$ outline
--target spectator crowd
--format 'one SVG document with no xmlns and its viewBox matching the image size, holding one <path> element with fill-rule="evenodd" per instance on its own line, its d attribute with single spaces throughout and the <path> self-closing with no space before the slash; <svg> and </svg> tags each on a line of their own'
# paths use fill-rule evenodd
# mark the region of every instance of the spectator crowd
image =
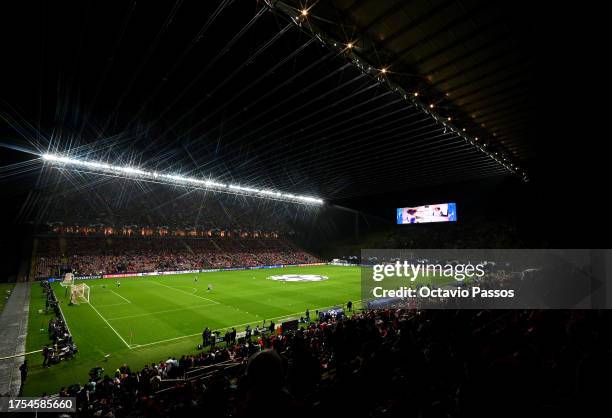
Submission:
<svg viewBox="0 0 612 418">
<path fill-rule="evenodd" d="M 61 388 L 60 396 L 77 396 L 80 416 L 122 417 L 126 416 L 284 416 L 424 417 L 557 416 L 601 416 L 595 408 L 606 399 L 607 386 L 604 382 L 612 368 L 612 331 L 609 326 L 610 314 L 606 311 L 544 311 L 375 309 L 342 316 L 318 319 L 297 330 L 265 332 L 248 339 L 234 339 L 225 347 L 217 346 L 206 352 L 169 359 L 132 371 L 127 364 L 110 373 L 94 368 L 86 384 Z"/>
<path fill-rule="evenodd" d="M 71 335 L 63 317 L 58 301 L 52 289 L 47 281 L 42 281 L 41 285 L 46 298 L 45 307 L 46 311 L 53 311 L 54 317 L 48 321 L 48 332 L 51 343 L 45 345 L 42 350 L 43 359 L 43 367 L 49 367 L 54 364 L 56 364 L 63 360 L 72 359 L 77 352 L 77 347 L 74 343 Z"/>
<path fill-rule="evenodd" d="M 60 237 L 48 238 L 39 238 L 34 276 L 41 278 L 57 276 L 62 271 L 71 271 L 76 275 L 84 276 L 117 273 L 132 273 L 158 271 L 175 271 L 201 269 L 213 269 L 288 264 L 303 264 L 319 262 L 319 259 L 296 247 L 288 241 L 280 238 L 266 239 L 236 239 L 232 238 L 216 239 L 162 238 L 125 238 L 73 237 L 61 238 L 64 242 L 64 250 L 60 248 Z"/>
</svg>

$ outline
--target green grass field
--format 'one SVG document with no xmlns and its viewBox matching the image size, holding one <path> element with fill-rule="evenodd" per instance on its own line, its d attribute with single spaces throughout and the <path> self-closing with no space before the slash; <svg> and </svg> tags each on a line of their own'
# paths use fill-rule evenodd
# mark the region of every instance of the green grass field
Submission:
<svg viewBox="0 0 612 418">
<path fill-rule="evenodd" d="M 91 288 L 90 302 L 69 307 L 65 289 L 57 283 L 53 284 L 68 325 L 79 350 L 76 358 L 48 368 L 42 368 L 42 355 L 38 353 L 29 354 L 30 372 L 24 391 L 24 395 L 39 395 L 43 392 L 56 393 L 61 387 L 74 383 L 85 383 L 90 369 L 100 364 L 110 374 L 124 362 L 135 368 L 141 368 L 147 363 L 196 352 L 204 327 L 222 330 L 235 326 L 238 331 L 243 331 L 246 325 L 260 325 L 264 319 L 279 322 L 284 319 L 300 317 L 308 307 L 314 316 L 314 310 L 361 300 L 360 271 L 359 267 L 319 266 L 218 272 L 194 274 L 122 278 L 120 287 L 116 287 L 114 279 L 91 280 L 84 282 Z M 26 347 L 28 352 L 38 350 L 48 341 L 46 329 L 48 320 L 52 317 L 41 312 L 45 306 L 41 288 L 35 282 L 32 286 L 29 327 Z M 268 276 L 281 274 L 311 274 L 329 276 L 328 280 L 316 282 L 284 282 L 269 280 Z M 212 284 L 213 291 L 207 292 L 208 284 Z M 104 362 L 105 354 L 112 355 Z"/>
</svg>

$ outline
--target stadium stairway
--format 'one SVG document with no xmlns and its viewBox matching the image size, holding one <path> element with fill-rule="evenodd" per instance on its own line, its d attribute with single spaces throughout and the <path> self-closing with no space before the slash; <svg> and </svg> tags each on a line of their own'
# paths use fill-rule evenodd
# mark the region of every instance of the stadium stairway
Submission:
<svg viewBox="0 0 612 418">
<path fill-rule="evenodd" d="M 30 292 L 30 283 L 22 282 L 16 284 L 8 301 L 0 317 L 0 395 L 8 394 L 16 397 L 19 393 L 21 382 L 19 367 L 24 361 L 25 346 L 26 340 L 29 308 Z"/>
</svg>

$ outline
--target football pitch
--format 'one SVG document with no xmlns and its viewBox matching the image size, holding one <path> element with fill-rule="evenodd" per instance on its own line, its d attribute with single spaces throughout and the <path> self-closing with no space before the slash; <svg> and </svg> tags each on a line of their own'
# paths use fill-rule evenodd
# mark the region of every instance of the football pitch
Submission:
<svg viewBox="0 0 612 418">
<path fill-rule="evenodd" d="M 52 284 L 71 333 L 79 351 L 75 359 L 62 362 L 49 368 L 42 368 L 42 356 L 40 352 L 29 354 L 30 371 L 24 390 L 24 395 L 39 395 L 44 392 L 57 393 L 61 387 L 76 383 L 85 384 L 91 367 L 102 366 L 111 376 L 121 364 L 126 363 L 137 371 L 147 363 L 164 360 L 171 356 L 195 353 L 205 326 L 222 332 L 234 326 L 239 333 L 247 325 L 255 326 L 273 320 L 277 323 L 302 316 L 308 307 L 313 318 L 316 310 L 342 305 L 349 301 L 358 302 L 361 298 L 359 267 L 318 266 L 215 272 L 159 276 L 148 276 L 118 279 L 121 286 L 116 285 L 116 279 L 85 280 L 90 289 L 90 302 L 70 306 L 68 292 L 56 282 Z M 45 301 L 40 287 L 35 282 L 32 286 L 29 327 L 26 347 L 28 352 L 40 350 L 47 341 L 47 322 L 53 315 L 43 313 Z M 326 276 L 328 280 L 314 281 L 280 281 L 268 279 L 276 275 L 303 275 Z"/>
</svg>

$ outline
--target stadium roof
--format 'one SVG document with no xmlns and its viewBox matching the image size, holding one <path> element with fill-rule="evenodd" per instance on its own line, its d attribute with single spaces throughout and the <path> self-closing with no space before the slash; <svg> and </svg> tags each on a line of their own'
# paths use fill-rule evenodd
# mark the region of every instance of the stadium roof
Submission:
<svg viewBox="0 0 612 418">
<path fill-rule="evenodd" d="M 40 156 L 48 154 L 182 175 L 333 200 L 457 181 L 509 175 L 524 176 L 524 164 L 535 155 L 529 141 L 530 80 L 529 57 L 521 43 L 527 29 L 507 8 L 484 1 L 363 1 L 307 2 L 291 1 L 249 2 L 225 0 L 216 2 L 153 2 L 41 4 L 36 12 L 40 25 L 24 25 L 34 11 L 26 9 L 16 15 L 14 64 L 9 70 L 18 88 L 6 92 L 1 112 L 7 123 L 2 128 L 12 148 L 31 152 L 29 159 L 4 169 L 7 175 L 30 173 L 38 175 L 37 190 L 43 194 L 57 183 Z"/>
<path fill-rule="evenodd" d="M 373 0 L 340 0 L 332 2 L 308 2 L 308 12 L 321 29 L 335 38 L 352 42 L 361 55 L 378 66 L 388 68 L 397 82 L 422 93 L 459 124 L 468 127 L 473 133 L 489 140 L 491 144 L 521 160 L 532 158 L 535 151 L 526 134 L 532 126 L 534 99 L 531 91 L 534 27 L 525 16 L 535 12 L 515 2 L 494 2 L 482 0 L 439 0 L 435 1 L 393 0 L 384 2 Z M 304 1 L 286 0 L 283 2 L 295 8 L 304 8 Z"/>
</svg>

